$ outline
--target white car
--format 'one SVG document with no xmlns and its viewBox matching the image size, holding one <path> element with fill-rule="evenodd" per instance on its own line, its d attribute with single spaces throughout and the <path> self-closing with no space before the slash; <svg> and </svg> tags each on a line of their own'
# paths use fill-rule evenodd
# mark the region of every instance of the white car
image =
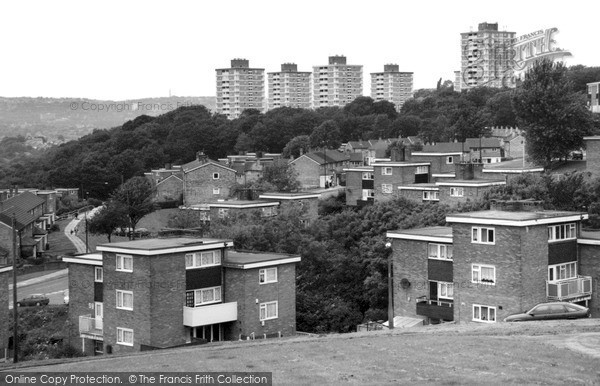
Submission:
<svg viewBox="0 0 600 386">
<path fill-rule="evenodd" d="M 64 291 L 64 296 L 63 300 L 64 304 L 69 304 L 69 291 L 68 289 Z"/>
</svg>

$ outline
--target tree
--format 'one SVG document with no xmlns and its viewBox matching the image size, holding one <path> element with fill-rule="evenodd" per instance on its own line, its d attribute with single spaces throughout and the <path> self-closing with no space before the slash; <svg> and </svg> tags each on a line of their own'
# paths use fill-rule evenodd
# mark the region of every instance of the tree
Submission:
<svg viewBox="0 0 600 386">
<path fill-rule="evenodd" d="M 96 235 L 106 235 L 110 244 L 111 241 L 111 237 L 115 230 L 120 227 L 128 225 L 128 219 L 125 212 L 125 208 L 117 202 L 111 201 L 107 205 L 98 210 L 91 219 L 88 220 L 87 224 L 89 232 Z"/>
<path fill-rule="evenodd" d="M 335 121 L 331 120 L 327 120 L 317 127 L 310 136 L 310 146 L 313 148 L 325 147 L 328 148 L 337 148 L 341 145 L 340 136 L 340 129 L 338 125 Z"/>
<path fill-rule="evenodd" d="M 293 138 L 287 143 L 283 150 L 282 155 L 285 158 L 289 158 L 291 155 L 295 158 L 300 157 L 301 153 L 305 153 L 309 151 L 310 145 L 310 137 L 307 135 L 302 135 Z"/>
<path fill-rule="evenodd" d="M 124 212 L 127 217 L 133 238 L 135 234 L 135 228 L 138 222 L 146 215 L 152 212 L 154 208 L 152 201 L 153 188 L 147 178 L 143 177 L 133 177 L 120 186 L 113 194 L 112 199 L 124 207 Z"/>
<path fill-rule="evenodd" d="M 264 182 L 272 184 L 279 192 L 286 192 L 299 190 L 300 184 L 297 179 L 297 173 L 291 164 L 284 160 L 268 165 L 264 168 L 262 177 L 259 179 L 259 183 Z"/>
<path fill-rule="evenodd" d="M 535 63 L 531 69 L 527 71 L 521 88 L 516 91 L 513 97 L 513 103 L 520 128 L 524 130 L 528 154 L 536 162 L 548 167 L 553 159 L 565 157 L 572 150 L 581 148 L 583 144 L 583 137 L 591 132 L 593 125 L 591 113 L 585 106 L 585 96 L 573 92 L 571 83 L 568 79 L 566 66 L 561 62 L 555 63 L 550 60 L 545 59 Z"/>
</svg>

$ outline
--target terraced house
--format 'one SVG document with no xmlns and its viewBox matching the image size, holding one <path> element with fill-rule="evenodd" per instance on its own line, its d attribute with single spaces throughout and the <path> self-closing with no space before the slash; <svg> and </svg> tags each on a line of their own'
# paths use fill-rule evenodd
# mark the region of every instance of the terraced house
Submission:
<svg viewBox="0 0 600 386">
<path fill-rule="evenodd" d="M 235 252 L 232 240 L 183 238 L 166 238 L 106 244 L 97 247 L 102 252 L 65 258 L 69 264 L 70 320 L 81 340 L 82 351 L 90 355 L 95 354 L 140 351 L 213 341 L 259 339 L 295 334 L 296 318 L 295 264 L 301 260 L 299 256 L 263 252 Z"/>
<path fill-rule="evenodd" d="M 497 202 L 491 210 L 450 215 L 445 219 L 450 226 L 387 232 L 387 237 L 391 239 L 393 249 L 394 315 L 423 319 L 426 324 L 444 321 L 493 323 L 503 320 L 508 315 L 521 312 L 539 303 L 550 301 L 566 301 L 589 306 L 594 317 L 600 317 L 600 306 L 595 284 L 600 272 L 600 235 L 582 230 L 582 220 L 587 219 L 586 213 L 542 210 L 540 202 L 522 201 L 518 202 Z"/>
</svg>

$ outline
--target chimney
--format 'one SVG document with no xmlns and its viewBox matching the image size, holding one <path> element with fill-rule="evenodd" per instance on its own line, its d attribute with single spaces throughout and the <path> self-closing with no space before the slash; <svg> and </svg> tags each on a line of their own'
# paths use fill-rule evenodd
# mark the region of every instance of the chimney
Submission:
<svg viewBox="0 0 600 386">
<path fill-rule="evenodd" d="M 18 185 L 15 184 L 14 187 L 14 192 L 15 196 L 18 195 Z"/>
<path fill-rule="evenodd" d="M 202 164 L 207 163 L 208 159 L 206 155 L 205 155 L 203 151 L 199 151 L 198 153 L 197 151 L 197 160 Z"/>
</svg>

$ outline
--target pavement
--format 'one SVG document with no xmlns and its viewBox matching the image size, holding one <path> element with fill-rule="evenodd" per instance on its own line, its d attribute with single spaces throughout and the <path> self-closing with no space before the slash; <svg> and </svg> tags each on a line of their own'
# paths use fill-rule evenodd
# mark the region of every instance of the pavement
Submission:
<svg viewBox="0 0 600 386">
<path fill-rule="evenodd" d="M 63 269 L 48 274 L 17 282 L 17 288 L 24 287 L 43 282 L 55 278 L 65 276 L 68 274 L 68 269 Z M 13 287 L 12 283 L 9 283 L 9 290 L 12 290 Z"/>
<path fill-rule="evenodd" d="M 85 244 L 77 235 L 77 231 L 79 222 L 85 219 L 86 215 L 88 220 L 93 217 L 96 212 L 102 208 L 101 206 L 94 208 L 87 212 L 83 216 L 80 214 L 74 219 L 66 225 L 64 229 L 64 233 L 67 237 L 73 244 L 76 248 L 78 253 L 87 253 Z"/>
</svg>

